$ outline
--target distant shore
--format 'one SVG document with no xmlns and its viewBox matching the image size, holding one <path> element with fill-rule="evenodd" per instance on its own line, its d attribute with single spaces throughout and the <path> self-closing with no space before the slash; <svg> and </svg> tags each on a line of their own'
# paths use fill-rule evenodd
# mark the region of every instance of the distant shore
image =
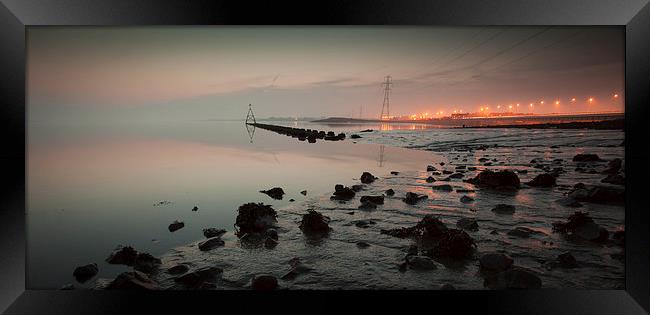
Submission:
<svg viewBox="0 0 650 315">
<path fill-rule="evenodd" d="M 610 120 L 586 122 L 549 123 L 531 124 L 494 125 L 480 126 L 471 126 L 455 127 L 458 128 L 512 128 L 535 129 L 586 129 L 609 130 L 624 130 L 624 119 L 616 119 L 614 120 Z"/>
</svg>

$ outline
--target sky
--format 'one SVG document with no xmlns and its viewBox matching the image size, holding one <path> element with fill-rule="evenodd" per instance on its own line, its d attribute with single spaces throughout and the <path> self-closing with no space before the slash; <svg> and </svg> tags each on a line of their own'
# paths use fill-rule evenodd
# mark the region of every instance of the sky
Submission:
<svg viewBox="0 0 650 315">
<path fill-rule="evenodd" d="M 27 80 L 28 114 L 30 120 L 68 121 L 244 119 L 250 103 L 258 117 L 325 117 L 334 116 L 378 118 L 382 110 L 384 76 L 390 75 L 393 80 L 390 102 L 390 114 L 396 116 L 427 112 L 446 115 L 454 111 L 477 112 L 482 106 L 496 112 L 519 103 L 521 112 L 550 113 L 609 111 L 624 111 L 624 30 L 619 27 L 255 27 L 205 27 L 35 27 L 28 30 Z"/>
</svg>

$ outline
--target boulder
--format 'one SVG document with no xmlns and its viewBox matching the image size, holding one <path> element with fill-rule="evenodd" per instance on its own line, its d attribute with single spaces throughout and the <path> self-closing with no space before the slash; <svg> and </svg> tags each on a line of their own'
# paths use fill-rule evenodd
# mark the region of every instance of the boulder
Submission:
<svg viewBox="0 0 650 315">
<path fill-rule="evenodd" d="M 442 174 L 449 175 L 447 174 L 452 174 L 453 172 L 448 170 L 444 170 L 443 169 Z"/>
<path fill-rule="evenodd" d="M 384 204 L 384 196 L 382 195 L 378 195 L 380 196 L 362 196 L 359 200 L 363 203 L 369 202 L 368 203 L 378 204 L 376 205 Z"/>
<path fill-rule="evenodd" d="M 265 194 L 274 199 L 278 200 L 282 200 L 285 193 L 282 188 L 278 187 L 275 187 L 268 190 L 261 190 L 260 192 Z"/>
<path fill-rule="evenodd" d="M 496 275 L 487 277 L 485 281 L 485 286 L 491 289 L 539 289 L 542 285 L 541 279 L 530 270 L 516 266 L 513 267 L 498 273 Z"/>
<path fill-rule="evenodd" d="M 278 281 L 274 276 L 266 274 L 261 274 L 259 275 L 255 275 L 251 280 L 251 287 L 253 290 L 266 291 L 274 290 L 278 288 Z"/>
<path fill-rule="evenodd" d="M 393 175 L 399 175 L 399 172 L 397 171 L 391 171 L 390 173 Z"/>
<path fill-rule="evenodd" d="M 550 174 L 543 173 L 538 175 L 531 181 L 526 184 L 533 187 L 551 187 L 556 185 L 556 177 Z"/>
<path fill-rule="evenodd" d="M 518 189 L 520 186 L 520 181 L 518 177 L 514 172 L 506 170 L 497 172 L 495 172 L 488 170 L 484 170 L 478 174 L 475 178 L 466 180 L 468 182 L 480 187 L 500 189 Z"/>
<path fill-rule="evenodd" d="M 447 184 L 442 184 L 444 185 L 440 185 L 432 186 L 432 188 L 433 190 L 446 191 L 448 192 L 453 191 L 453 187 L 451 185 Z"/>
<path fill-rule="evenodd" d="M 601 161 L 598 155 L 596 154 L 578 154 L 574 156 L 572 160 L 575 162 L 590 162 Z"/>
<path fill-rule="evenodd" d="M 354 198 L 356 194 L 354 190 L 348 187 L 344 187 L 343 185 L 337 184 L 335 187 L 335 191 L 331 197 L 330 198 L 330 199 L 337 200 L 350 200 Z"/>
<path fill-rule="evenodd" d="M 119 275 L 105 287 L 109 290 L 115 289 L 120 290 L 157 290 L 161 289 L 158 283 L 150 278 L 145 274 L 141 272 L 137 271 L 133 271 L 129 272 L 124 272 Z"/>
<path fill-rule="evenodd" d="M 460 173 L 453 173 L 455 174 L 451 174 L 448 178 L 453 179 L 460 179 L 464 177 L 464 174 Z"/>
<path fill-rule="evenodd" d="M 359 220 L 355 222 L 354 222 L 356 227 L 363 228 L 367 228 L 371 226 L 369 225 L 373 225 L 377 223 L 371 220 Z"/>
<path fill-rule="evenodd" d="M 305 190 L 304 190 L 300 192 L 301 194 L 306 196 L 307 195 L 307 191 Z"/>
<path fill-rule="evenodd" d="M 194 206 L 192 209 L 192 211 L 198 211 L 198 206 Z"/>
<path fill-rule="evenodd" d="M 470 218 L 462 218 L 458 220 L 456 225 L 460 228 L 466 230 L 474 231 L 478 230 L 479 227 L 477 222 L 476 219 Z"/>
<path fill-rule="evenodd" d="M 502 253 L 492 252 L 494 253 L 488 253 L 483 255 L 479 260 L 481 271 L 492 272 L 500 272 L 504 271 L 508 269 L 513 266 L 514 260 L 510 256 Z"/>
<path fill-rule="evenodd" d="M 437 269 L 437 267 L 435 263 L 434 263 L 432 259 L 426 256 L 407 256 L 406 260 L 408 267 L 409 267 L 416 270 L 432 270 Z"/>
<path fill-rule="evenodd" d="M 423 200 L 428 199 L 428 196 L 426 195 L 422 195 L 415 193 L 411 192 L 407 192 L 405 196 L 406 197 L 402 199 L 402 201 L 410 205 L 414 205 L 418 203 L 419 201 Z"/>
<path fill-rule="evenodd" d="M 203 234 L 206 238 L 219 237 L 226 233 L 226 230 L 222 229 L 212 228 L 205 228 L 207 229 L 203 229 Z"/>
<path fill-rule="evenodd" d="M 427 170 L 428 172 L 437 171 L 436 167 L 435 167 L 431 165 L 427 165 Z"/>
<path fill-rule="evenodd" d="M 121 264 L 131 266 L 135 263 L 135 260 L 138 254 L 138 252 L 130 246 L 122 246 L 120 245 L 112 252 L 106 260 L 110 264 Z"/>
<path fill-rule="evenodd" d="M 314 210 L 308 210 L 308 213 L 304 214 L 301 222 L 299 226 L 303 233 L 310 234 L 327 234 L 330 230 L 329 224 L 330 220 L 329 218 Z"/>
<path fill-rule="evenodd" d="M 458 259 L 465 258 L 471 254 L 475 246 L 475 242 L 465 231 L 457 229 L 448 229 L 441 234 L 433 248 L 433 255 L 437 257 L 442 257 Z"/>
<path fill-rule="evenodd" d="M 395 193 L 393 189 L 389 189 L 385 191 L 386 196 L 393 196 Z"/>
<path fill-rule="evenodd" d="M 381 230 L 379 233 L 401 238 L 414 237 L 437 238 L 449 229 L 437 218 L 431 215 L 426 215 L 422 220 L 412 227 L 405 227 L 387 230 Z"/>
<path fill-rule="evenodd" d="M 138 253 L 133 266 L 135 270 L 148 274 L 151 273 L 158 268 L 162 264 L 161 260 L 153 256 L 148 253 Z"/>
<path fill-rule="evenodd" d="M 238 209 L 238 213 L 235 224 L 239 229 L 236 234 L 240 236 L 247 233 L 260 233 L 273 226 L 277 221 L 277 212 L 269 205 L 265 205 L 262 203 L 248 203 L 240 206 Z"/>
<path fill-rule="evenodd" d="M 352 139 L 357 139 L 362 138 L 361 136 L 356 134 L 353 134 L 349 137 Z"/>
<path fill-rule="evenodd" d="M 202 251 L 207 251 L 213 249 L 217 247 L 220 247 L 225 245 L 225 243 L 221 238 L 217 236 L 218 237 L 213 237 L 198 243 L 198 248 Z"/>
<path fill-rule="evenodd" d="M 186 273 L 189 269 L 190 268 L 186 265 L 182 264 L 178 264 L 168 268 L 166 272 L 170 274 L 175 275 Z"/>
<path fill-rule="evenodd" d="M 176 220 L 175 221 L 171 223 L 168 227 L 168 229 L 170 232 L 174 232 L 184 227 L 184 222 Z"/>
<path fill-rule="evenodd" d="M 95 276 L 98 272 L 99 270 L 96 263 L 91 263 L 93 264 L 89 264 L 75 268 L 73 275 L 78 282 L 83 283 L 89 280 Z"/>
<path fill-rule="evenodd" d="M 435 178 L 431 176 L 430 176 L 426 178 L 426 182 L 430 183 L 435 182 Z"/>
<path fill-rule="evenodd" d="M 565 234 L 582 239 L 592 241 L 603 241 L 607 240 L 609 235 L 608 231 L 594 222 L 592 218 L 588 216 L 588 213 L 577 211 L 575 213 L 569 216 L 567 222 L 553 222 L 553 231 Z"/>
<path fill-rule="evenodd" d="M 213 287 L 218 277 L 222 274 L 223 270 L 217 267 L 205 267 L 186 274 L 174 279 L 175 282 L 189 288 L 197 289 L 209 287 Z"/>
<path fill-rule="evenodd" d="M 515 207 L 511 205 L 503 204 L 497 204 L 491 211 L 496 213 L 499 214 L 513 214 L 515 211 Z"/>
<path fill-rule="evenodd" d="M 363 172 L 360 178 L 361 182 L 364 184 L 369 184 L 375 181 L 376 177 L 371 174 L 372 173 L 367 172 Z"/>
<path fill-rule="evenodd" d="M 360 241 L 356 243 L 356 246 L 360 248 L 366 248 L 372 246 L 368 243 L 363 241 Z"/>
</svg>

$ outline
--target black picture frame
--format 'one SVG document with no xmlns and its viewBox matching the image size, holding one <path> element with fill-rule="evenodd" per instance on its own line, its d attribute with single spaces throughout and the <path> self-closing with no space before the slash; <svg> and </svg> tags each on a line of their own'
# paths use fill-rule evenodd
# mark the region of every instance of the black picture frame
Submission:
<svg viewBox="0 0 650 315">
<path fill-rule="evenodd" d="M 464 312 L 535 314 L 642 314 L 650 311 L 650 216 L 644 196 L 650 171 L 646 164 L 650 156 L 646 140 L 650 95 L 650 9 L 647 0 L 583 0 L 399 1 L 310 1 L 298 2 L 172 1 L 132 0 L 128 1 L 70 0 L 50 1 L 0 0 L 0 98 L 2 150 L 0 154 L 2 171 L 0 209 L 0 308 L 10 314 L 93 313 L 119 313 L 133 311 L 136 306 L 143 306 L 151 313 L 159 311 L 187 313 L 190 308 L 206 307 L 225 312 L 226 307 L 236 307 L 240 311 L 291 312 L 318 313 L 341 307 L 344 311 L 380 309 L 385 311 L 392 308 L 403 312 L 412 307 L 423 307 L 431 312 L 442 312 L 446 309 Z M 51 25 L 180 25 L 228 24 L 247 25 L 440 25 L 450 26 L 471 25 L 617 25 L 625 28 L 626 56 L 625 64 L 626 202 L 626 269 L 625 290 L 442 291 L 376 292 L 345 291 L 339 292 L 277 292 L 265 294 L 250 292 L 115 292 L 88 290 L 26 290 L 25 255 L 25 159 L 27 155 L 25 143 L 25 36 L 27 27 Z"/>
</svg>

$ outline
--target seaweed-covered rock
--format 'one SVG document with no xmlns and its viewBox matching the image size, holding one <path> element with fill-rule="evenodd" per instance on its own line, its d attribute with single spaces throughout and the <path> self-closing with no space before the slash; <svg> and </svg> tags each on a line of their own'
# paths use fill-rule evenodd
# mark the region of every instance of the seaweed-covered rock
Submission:
<svg viewBox="0 0 650 315">
<path fill-rule="evenodd" d="M 213 287 L 218 277 L 222 274 L 223 270 L 217 267 L 205 267 L 189 273 L 187 273 L 179 277 L 174 279 L 175 282 L 189 288 L 198 289 L 202 288 Z"/>
<path fill-rule="evenodd" d="M 331 197 L 330 198 L 330 199 L 337 200 L 350 200 L 354 198 L 356 194 L 354 190 L 348 187 L 343 186 L 343 185 L 339 184 L 335 185 L 335 191 Z"/>
<path fill-rule="evenodd" d="M 518 266 L 514 266 L 491 276 L 487 277 L 484 282 L 485 286 L 491 289 L 539 289 L 542 285 L 541 279 L 533 272 L 527 269 Z"/>
<path fill-rule="evenodd" d="M 536 176 L 534 179 L 527 183 L 527 185 L 534 187 L 550 187 L 555 186 L 556 182 L 556 177 L 551 174 L 544 173 Z"/>
<path fill-rule="evenodd" d="M 518 189 L 520 186 L 520 181 L 518 177 L 514 172 L 506 170 L 495 172 L 488 170 L 484 170 L 475 177 L 465 181 L 480 187 L 499 189 Z"/>
<path fill-rule="evenodd" d="M 265 205 L 262 203 L 248 203 L 240 206 L 238 209 L 238 213 L 235 224 L 239 229 L 236 234 L 240 236 L 247 233 L 260 233 L 273 226 L 277 221 L 277 212 L 269 205 Z"/>
<path fill-rule="evenodd" d="M 502 253 L 498 253 L 494 252 L 495 253 L 488 253 L 483 255 L 479 260 L 481 271 L 490 272 L 498 272 L 505 271 L 513 265 L 514 261 L 511 257 L 507 255 Z"/>
<path fill-rule="evenodd" d="M 95 276 L 98 272 L 99 271 L 98 267 L 96 263 L 86 265 L 82 266 L 80 266 L 74 269 L 73 275 L 78 282 L 83 283 L 89 280 Z"/>
<path fill-rule="evenodd" d="M 372 173 L 367 172 L 363 172 L 360 178 L 361 182 L 364 184 L 369 184 L 375 181 L 376 177 L 371 174 Z"/>
<path fill-rule="evenodd" d="M 198 243 L 198 246 L 199 250 L 203 251 L 207 251 L 213 249 L 217 247 L 225 246 L 225 242 L 218 236 L 216 237 L 209 238 L 206 240 L 202 241 Z"/>
<path fill-rule="evenodd" d="M 161 260 L 155 257 L 148 253 L 138 253 L 135 260 L 133 265 L 134 269 L 148 274 L 152 272 L 158 268 L 162 264 Z"/>
<path fill-rule="evenodd" d="M 448 229 L 439 236 L 433 250 L 433 255 L 437 257 L 444 257 L 458 259 L 465 258 L 471 254 L 475 246 L 475 242 L 465 231 L 457 229 Z"/>
<path fill-rule="evenodd" d="M 499 214 L 513 214 L 515 211 L 515 207 L 511 205 L 503 204 L 497 204 L 491 211 L 496 213 Z"/>
<path fill-rule="evenodd" d="M 184 222 L 176 220 L 175 221 L 171 223 L 168 227 L 168 229 L 170 232 L 174 232 L 184 227 Z"/>
<path fill-rule="evenodd" d="M 278 187 L 275 187 L 268 190 L 261 190 L 260 192 L 265 194 L 274 199 L 278 200 L 282 200 L 285 193 L 282 188 Z"/>
<path fill-rule="evenodd" d="M 415 193 L 411 192 L 407 192 L 405 196 L 406 197 L 402 199 L 402 201 L 410 205 L 414 205 L 420 201 L 423 200 L 428 199 L 428 196 L 426 195 L 422 195 Z"/>
<path fill-rule="evenodd" d="M 432 237 L 434 238 L 439 236 L 443 233 L 449 229 L 437 218 L 432 215 L 426 215 L 422 220 L 412 227 L 405 227 L 387 230 L 381 230 L 379 233 L 401 238 L 414 237 L 425 237 L 429 238 Z"/>
<path fill-rule="evenodd" d="M 596 154 L 578 154 L 574 156 L 572 160 L 575 162 L 590 162 L 601 161 L 598 155 Z"/>
<path fill-rule="evenodd" d="M 329 218 L 314 210 L 308 210 L 308 213 L 304 214 L 301 222 L 299 227 L 304 233 L 309 234 L 327 234 L 330 230 L 329 224 L 330 220 Z"/>
<path fill-rule="evenodd" d="M 135 263 L 135 260 L 138 254 L 136 250 L 130 246 L 125 246 L 119 245 L 109 256 L 106 260 L 109 264 L 121 264 L 131 266 Z"/>
<path fill-rule="evenodd" d="M 274 290 L 278 288 L 278 281 L 274 276 L 265 274 L 255 275 L 251 280 L 251 288 L 254 290 L 267 291 Z"/>
<path fill-rule="evenodd" d="M 124 272 L 119 275 L 105 287 L 109 290 L 111 289 L 124 290 L 157 290 L 161 289 L 158 283 L 152 279 L 144 273 L 137 271 L 133 271 L 129 272 Z"/>
<path fill-rule="evenodd" d="M 212 228 L 206 228 L 204 229 L 203 230 L 203 234 L 206 238 L 219 237 L 226 233 L 226 230 L 222 229 Z"/>
<path fill-rule="evenodd" d="M 384 196 L 382 195 L 378 196 L 363 196 L 359 199 L 362 203 L 366 203 L 366 202 L 375 204 L 379 205 L 384 204 Z"/>
<path fill-rule="evenodd" d="M 595 223 L 591 217 L 590 218 L 586 212 L 576 211 L 575 213 L 569 216 L 567 222 L 553 222 L 553 231 L 591 241 L 603 241 L 608 240 L 609 232 L 604 228 Z"/>
</svg>

